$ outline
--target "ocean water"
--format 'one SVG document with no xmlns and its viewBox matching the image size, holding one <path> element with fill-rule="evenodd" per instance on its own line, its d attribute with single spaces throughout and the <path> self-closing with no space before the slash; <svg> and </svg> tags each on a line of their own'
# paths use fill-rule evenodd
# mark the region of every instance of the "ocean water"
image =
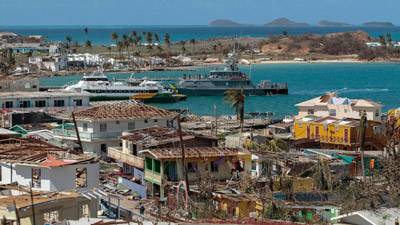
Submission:
<svg viewBox="0 0 400 225">
<path fill-rule="evenodd" d="M 245 108 L 246 112 L 273 112 L 277 118 L 295 114 L 297 111 L 295 104 L 311 98 L 319 96 L 329 91 L 336 91 L 340 96 L 352 98 L 361 98 L 370 99 L 379 102 L 384 105 L 384 110 L 400 107 L 400 64 L 392 63 L 306 63 L 302 64 L 273 64 L 253 65 L 250 72 L 250 67 L 246 66 L 240 67 L 243 71 L 249 74 L 254 82 L 258 82 L 262 80 L 269 80 L 277 82 L 287 82 L 289 87 L 289 95 L 265 96 L 250 96 L 246 97 Z M 217 111 L 218 115 L 235 114 L 229 105 L 224 101 L 222 96 L 190 96 L 186 101 L 164 104 L 153 104 L 163 108 L 183 108 L 200 115 L 214 115 L 214 105 L 217 105 Z M 184 74 L 195 73 L 205 74 L 211 67 L 188 72 L 176 71 L 138 73 L 133 76 L 140 77 L 180 77 Z M 57 86 L 78 80 L 82 75 L 72 75 L 74 76 L 42 78 L 40 81 L 41 85 L 50 86 L 52 85 Z M 111 73 L 107 75 L 111 78 L 127 78 L 132 74 L 123 74 Z"/>
<path fill-rule="evenodd" d="M 161 40 L 165 33 L 169 33 L 172 41 L 189 40 L 193 38 L 197 40 L 202 40 L 219 37 L 263 37 L 282 34 L 282 31 L 287 31 L 289 35 L 295 35 L 311 33 L 314 34 L 324 34 L 329 33 L 362 30 L 369 33 L 372 37 L 377 37 L 381 34 L 391 33 L 394 40 L 400 40 L 400 27 L 318 27 L 314 26 L 306 27 L 275 27 L 253 26 L 229 27 L 192 26 L 88 26 L 88 34 L 86 35 L 84 31 L 85 26 L 0 26 L 0 31 L 9 31 L 17 33 L 21 35 L 42 35 L 51 41 L 65 41 L 65 36 L 71 36 L 73 40 L 82 43 L 88 39 L 92 41 L 92 43 L 106 45 L 113 43 L 111 39 L 111 33 L 116 32 L 120 34 L 130 34 L 133 30 L 139 32 L 154 32 L 158 33 Z"/>
</svg>

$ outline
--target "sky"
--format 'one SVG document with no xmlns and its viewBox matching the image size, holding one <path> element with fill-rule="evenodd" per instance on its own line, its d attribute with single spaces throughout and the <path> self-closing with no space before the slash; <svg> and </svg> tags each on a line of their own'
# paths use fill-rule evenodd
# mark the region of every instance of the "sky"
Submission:
<svg viewBox="0 0 400 225">
<path fill-rule="evenodd" d="M 370 21 L 390 21 L 400 26 L 400 14 L 398 10 L 400 6 L 400 0 L 268 0 L 0 0 L 0 26 L 31 25 L 205 25 L 215 19 L 231 19 L 238 22 L 248 24 L 263 24 L 279 17 L 286 17 L 296 21 L 314 24 L 323 19 L 358 24 Z"/>
</svg>

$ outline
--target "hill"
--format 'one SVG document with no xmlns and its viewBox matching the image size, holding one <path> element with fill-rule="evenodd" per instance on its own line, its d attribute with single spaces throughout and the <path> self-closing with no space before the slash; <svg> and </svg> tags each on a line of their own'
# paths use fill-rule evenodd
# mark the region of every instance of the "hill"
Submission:
<svg viewBox="0 0 400 225">
<path fill-rule="evenodd" d="M 339 27 L 346 26 L 351 26 L 351 25 L 346 23 L 340 22 L 330 21 L 326 20 L 323 20 L 319 21 L 318 25 L 321 26 Z"/>
<path fill-rule="evenodd" d="M 362 26 L 371 27 L 394 27 L 394 24 L 390 22 L 365 22 L 367 23 L 363 23 Z"/>
<path fill-rule="evenodd" d="M 309 24 L 308 23 L 298 22 L 293 21 L 286 18 L 278 18 L 264 25 L 267 26 L 283 26 L 300 27 L 309 26 Z"/>
<path fill-rule="evenodd" d="M 225 19 L 219 19 L 217 20 L 212 21 L 208 24 L 211 26 L 241 26 L 242 24 L 236 22 L 231 20 Z"/>
</svg>

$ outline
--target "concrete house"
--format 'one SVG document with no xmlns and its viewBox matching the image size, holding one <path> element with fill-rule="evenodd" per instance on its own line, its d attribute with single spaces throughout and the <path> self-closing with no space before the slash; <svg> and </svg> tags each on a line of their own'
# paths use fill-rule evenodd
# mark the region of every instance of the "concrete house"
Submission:
<svg viewBox="0 0 400 225">
<path fill-rule="evenodd" d="M 118 101 L 114 102 L 109 102 L 101 103 L 88 109 L 79 111 L 74 113 L 80 137 L 84 151 L 107 157 L 107 148 L 111 146 L 120 146 L 121 142 L 120 138 L 123 131 L 147 128 L 152 126 L 167 127 L 174 126 L 174 123 L 170 121 L 175 117 L 175 113 L 162 109 L 147 105 L 134 101 Z M 55 133 L 55 137 L 64 141 L 77 141 L 77 135 L 74 129 L 56 129 L 52 131 Z"/>
<path fill-rule="evenodd" d="M 186 164 L 189 181 L 196 181 L 202 174 L 209 173 L 217 180 L 228 180 L 235 176 L 242 171 L 250 171 L 251 163 L 251 155 L 249 152 L 241 151 L 238 149 L 214 147 L 195 147 L 193 148 L 185 148 Z M 180 148 L 159 148 L 157 149 L 145 150 L 142 152 L 145 157 L 145 179 L 147 183 L 147 189 L 150 195 L 158 195 L 162 198 L 164 198 L 167 190 L 164 190 L 164 182 L 177 182 L 184 180 L 181 163 L 182 154 Z"/>
<path fill-rule="evenodd" d="M 360 119 L 362 111 L 365 111 L 367 115 L 367 120 L 377 121 L 381 121 L 382 105 L 376 102 L 370 100 L 360 99 L 351 99 L 343 97 L 338 97 L 336 93 L 326 93 L 328 94 L 318 97 L 296 104 L 299 110 L 297 118 L 301 118 L 308 115 L 312 115 L 320 117 L 325 117 L 329 116 L 338 119 L 348 118 L 355 119 Z"/>
<path fill-rule="evenodd" d="M 98 187 L 99 173 L 99 162 L 93 157 L 76 154 L 35 139 L 8 139 L 0 141 L 0 184 L 9 184 L 16 183 L 22 186 L 31 186 L 34 191 L 45 191 L 49 192 L 60 191 L 75 190 L 79 192 L 85 192 Z"/>
</svg>

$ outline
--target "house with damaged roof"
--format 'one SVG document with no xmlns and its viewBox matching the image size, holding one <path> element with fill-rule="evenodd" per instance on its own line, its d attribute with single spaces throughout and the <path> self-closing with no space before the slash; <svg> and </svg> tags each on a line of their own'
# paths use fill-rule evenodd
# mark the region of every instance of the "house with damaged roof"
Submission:
<svg viewBox="0 0 400 225">
<path fill-rule="evenodd" d="M 233 148 L 211 147 L 193 147 L 185 148 L 185 168 L 182 168 L 182 158 L 181 149 L 178 147 L 172 147 L 170 148 L 164 148 L 150 149 L 142 151 L 145 159 L 145 178 L 147 185 L 147 190 L 150 195 L 157 195 L 163 198 L 166 196 L 166 188 L 167 184 L 179 183 L 181 181 L 185 180 L 184 177 L 183 169 L 186 169 L 189 181 L 194 182 L 208 173 L 213 179 L 223 181 L 229 180 L 237 176 L 240 172 L 245 171 L 250 172 L 251 154 L 248 152 Z"/>
<path fill-rule="evenodd" d="M 120 183 L 124 184 L 137 193 L 143 198 L 147 197 L 144 179 L 144 160 L 143 156 L 140 152 L 144 150 L 160 148 L 178 148 L 180 145 L 180 138 L 178 129 L 155 126 L 152 127 L 123 132 L 121 137 L 122 145 L 121 147 L 108 147 L 108 158 L 113 159 L 121 165 L 125 177 L 119 178 Z M 187 131 L 182 131 L 182 142 L 185 147 L 218 147 L 217 139 L 213 137 L 191 133 Z"/>
<path fill-rule="evenodd" d="M 0 141 L 0 184 L 6 185 L 16 183 L 22 186 L 32 187 L 32 190 L 52 192 L 58 191 L 75 190 L 79 192 L 86 192 L 98 186 L 99 178 L 99 162 L 95 157 L 79 154 L 75 152 L 56 147 L 44 142 L 34 139 L 6 139 Z"/>
<path fill-rule="evenodd" d="M 111 146 L 120 146 L 121 142 L 120 138 L 123 131 L 141 129 L 153 126 L 166 127 L 173 127 L 175 123 L 171 120 L 177 115 L 175 113 L 162 109 L 147 105 L 134 101 L 116 101 L 112 102 L 103 102 L 85 110 L 78 111 L 73 114 L 75 118 L 79 135 L 82 145 L 84 151 L 107 157 L 107 148 Z M 74 128 L 68 129 L 61 128 L 59 129 L 54 129 L 55 137 L 63 142 L 74 141 L 78 141 L 78 136 Z"/>
<path fill-rule="evenodd" d="M 367 120 L 376 121 L 382 121 L 382 105 L 378 103 L 371 100 L 363 99 L 352 99 L 344 97 L 339 97 L 335 92 L 329 92 L 324 95 L 296 104 L 299 110 L 297 118 L 301 118 L 308 115 L 313 115 L 319 117 L 333 117 L 337 119 L 349 118 L 354 119 L 360 119 L 362 112 L 366 111 Z"/>
</svg>

